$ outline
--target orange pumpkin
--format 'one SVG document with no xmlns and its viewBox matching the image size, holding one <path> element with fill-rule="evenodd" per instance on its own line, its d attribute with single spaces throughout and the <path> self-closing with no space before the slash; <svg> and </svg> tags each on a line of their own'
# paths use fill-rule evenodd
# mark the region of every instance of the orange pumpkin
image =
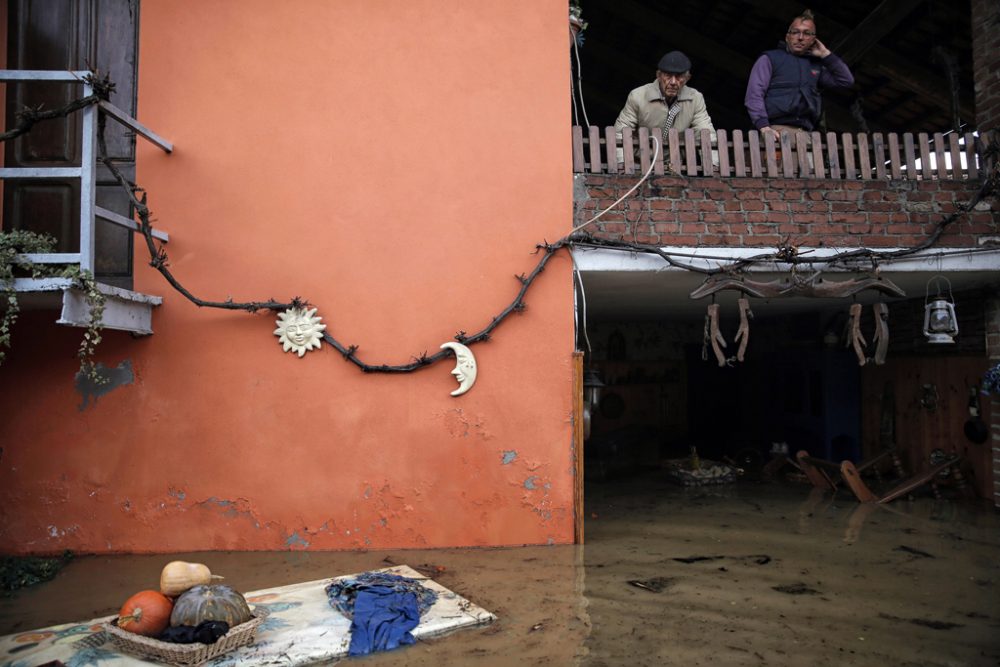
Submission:
<svg viewBox="0 0 1000 667">
<path fill-rule="evenodd" d="M 163 632 L 169 624 L 173 603 L 169 598 L 158 591 L 152 590 L 145 590 L 134 595 L 126 601 L 119 612 L 118 627 L 140 635 L 154 637 Z"/>
</svg>

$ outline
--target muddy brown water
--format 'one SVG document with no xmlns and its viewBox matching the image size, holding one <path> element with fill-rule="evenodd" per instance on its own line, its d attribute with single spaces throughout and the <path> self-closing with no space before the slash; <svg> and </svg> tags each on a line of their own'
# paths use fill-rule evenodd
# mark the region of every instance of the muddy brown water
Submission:
<svg viewBox="0 0 1000 667">
<path fill-rule="evenodd" d="M 1000 662 L 1000 516 L 990 505 L 917 498 L 884 506 L 861 506 L 845 495 L 816 494 L 799 485 L 741 483 L 712 489 L 682 489 L 651 475 L 587 486 L 586 546 L 348 552 L 206 552 L 195 554 L 80 557 L 53 580 L 0 601 L 0 635 L 112 614 L 130 593 L 156 585 L 161 565 L 175 558 L 204 562 L 239 590 L 247 591 L 406 563 L 433 572 L 437 581 L 499 616 L 491 626 L 462 631 L 362 660 L 369 666 L 392 665 L 747 665 L 996 666 Z"/>
</svg>

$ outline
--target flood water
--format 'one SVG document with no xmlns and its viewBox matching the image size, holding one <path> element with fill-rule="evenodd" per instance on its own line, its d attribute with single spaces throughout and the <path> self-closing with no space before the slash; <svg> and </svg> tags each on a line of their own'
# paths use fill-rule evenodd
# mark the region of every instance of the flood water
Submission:
<svg viewBox="0 0 1000 667">
<path fill-rule="evenodd" d="M 586 546 L 317 553 L 285 552 L 80 557 L 51 581 L 0 601 L 0 635 L 112 614 L 133 591 L 156 587 L 163 563 L 178 558 L 206 563 L 238 590 L 248 591 L 408 563 L 498 616 L 497 622 L 364 659 L 365 665 L 589 665 L 746 665 L 997 666 L 1000 662 L 1000 516 L 991 505 L 932 499 L 900 500 L 888 506 L 859 505 L 846 493 L 817 495 L 804 485 L 744 483 L 709 489 L 686 489 L 668 484 L 655 472 L 640 477 L 587 485 Z"/>
</svg>

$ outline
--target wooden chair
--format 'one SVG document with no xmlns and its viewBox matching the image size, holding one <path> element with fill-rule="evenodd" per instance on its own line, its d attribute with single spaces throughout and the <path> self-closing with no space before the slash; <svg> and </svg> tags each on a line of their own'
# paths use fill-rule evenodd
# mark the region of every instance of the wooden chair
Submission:
<svg viewBox="0 0 1000 667">
<path fill-rule="evenodd" d="M 898 498 L 909 494 L 918 488 L 926 484 L 931 484 L 936 497 L 941 497 L 937 487 L 939 476 L 943 471 L 950 469 L 955 483 L 964 494 L 966 487 L 958 465 L 960 458 L 955 455 L 950 455 L 943 461 L 934 465 L 922 472 L 905 479 L 895 487 L 883 494 L 879 495 L 873 492 L 862 480 L 857 467 L 849 461 L 842 462 L 840 467 L 842 477 L 860 503 L 887 503 Z"/>
<path fill-rule="evenodd" d="M 811 484 L 817 488 L 835 490 L 842 477 L 841 464 L 834 462 L 810 456 L 808 452 L 800 449 L 795 456 L 799 466 Z M 894 449 L 887 449 L 882 452 L 857 464 L 854 469 L 860 473 L 872 467 L 880 483 L 881 479 L 877 464 L 889 457 L 899 477 L 905 477 L 901 462 Z"/>
</svg>

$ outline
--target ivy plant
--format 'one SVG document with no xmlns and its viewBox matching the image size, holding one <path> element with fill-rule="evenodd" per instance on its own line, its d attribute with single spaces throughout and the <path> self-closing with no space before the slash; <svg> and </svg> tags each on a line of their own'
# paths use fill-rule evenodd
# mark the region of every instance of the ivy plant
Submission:
<svg viewBox="0 0 1000 667">
<path fill-rule="evenodd" d="M 100 385 L 106 381 L 99 373 L 93 360 L 97 345 L 101 342 L 102 321 L 106 299 L 98 287 L 92 272 L 81 270 L 78 265 L 61 266 L 34 263 L 18 257 L 23 254 L 52 253 L 57 243 L 52 236 L 22 229 L 10 230 L 0 230 L 0 286 L 2 290 L 2 305 L 3 311 L 0 315 L 0 366 L 5 361 L 7 353 L 11 348 L 12 329 L 19 316 L 20 308 L 14 286 L 14 278 L 28 276 L 33 278 L 58 277 L 71 279 L 76 287 L 83 291 L 90 310 L 90 318 L 78 351 L 81 375 Z"/>
</svg>

